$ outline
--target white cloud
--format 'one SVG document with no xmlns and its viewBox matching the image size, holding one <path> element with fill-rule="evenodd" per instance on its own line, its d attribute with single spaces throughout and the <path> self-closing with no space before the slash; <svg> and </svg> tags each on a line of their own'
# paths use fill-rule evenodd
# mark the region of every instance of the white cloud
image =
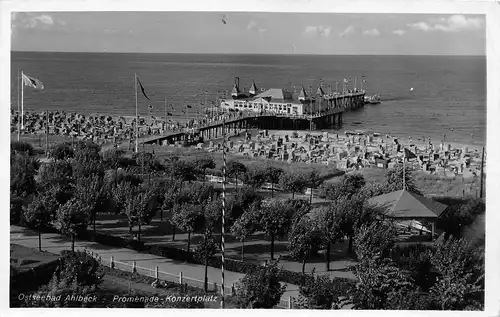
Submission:
<svg viewBox="0 0 500 317">
<path fill-rule="evenodd" d="M 427 32 L 431 31 L 454 32 L 459 32 L 463 30 L 476 30 L 480 29 L 484 27 L 484 19 L 480 18 L 472 17 L 469 18 L 463 15 L 454 15 L 448 18 L 441 18 L 427 21 L 427 22 L 410 23 L 407 26 L 415 30 L 419 30 Z"/>
<path fill-rule="evenodd" d="M 342 37 L 352 34 L 354 34 L 356 31 L 354 26 L 351 25 L 347 27 L 343 32 L 339 33 L 339 36 Z"/>
<path fill-rule="evenodd" d="M 327 26 L 323 26 L 319 25 L 321 26 L 307 26 L 305 30 L 305 33 L 309 35 L 323 37 L 329 37 L 329 36 L 331 32 L 331 27 Z"/>
<path fill-rule="evenodd" d="M 404 30 L 398 29 L 391 32 L 394 34 L 396 34 L 401 36 L 402 35 L 406 33 Z"/>
<path fill-rule="evenodd" d="M 375 27 L 374 29 L 366 30 L 363 32 L 363 35 L 368 36 L 376 36 L 380 35 L 380 33 Z"/>
<path fill-rule="evenodd" d="M 427 23 L 425 22 L 419 22 L 417 23 L 411 23 L 406 25 L 411 28 L 411 29 L 423 31 L 427 32 L 428 31 L 432 31 L 433 29 L 434 28 Z"/>
<path fill-rule="evenodd" d="M 36 20 L 41 22 L 41 23 L 49 25 L 53 25 L 54 23 L 54 22 L 53 18 L 49 15 L 43 15 L 35 17 Z"/>
<path fill-rule="evenodd" d="M 251 20 L 247 26 L 247 30 L 254 31 L 256 31 L 260 33 L 263 33 L 267 31 L 268 30 L 259 25 L 253 20 Z"/>
<path fill-rule="evenodd" d="M 59 25 L 62 26 L 66 25 L 66 22 L 61 20 L 56 21 L 52 16 L 47 14 L 26 13 L 22 13 L 16 12 L 18 13 L 12 13 L 12 23 L 13 29 L 18 28 L 41 28 L 39 27 L 46 28 L 51 27 L 55 25 Z"/>
</svg>

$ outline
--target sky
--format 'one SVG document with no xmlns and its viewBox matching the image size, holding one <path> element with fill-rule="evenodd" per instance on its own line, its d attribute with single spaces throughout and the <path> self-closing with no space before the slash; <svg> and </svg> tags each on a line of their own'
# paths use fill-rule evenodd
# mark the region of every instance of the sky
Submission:
<svg viewBox="0 0 500 317">
<path fill-rule="evenodd" d="M 483 15 L 371 14 L 302 13 L 208 12 L 33 12 L 27 13 L 17 12 L 12 14 L 11 51 L 113 52 L 158 53 L 296 54 L 365 55 L 485 55 L 486 45 L 485 19 Z"/>
</svg>

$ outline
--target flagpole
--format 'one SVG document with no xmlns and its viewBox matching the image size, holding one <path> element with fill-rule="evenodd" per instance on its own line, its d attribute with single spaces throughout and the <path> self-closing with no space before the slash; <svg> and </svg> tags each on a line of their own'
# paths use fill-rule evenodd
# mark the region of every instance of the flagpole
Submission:
<svg viewBox="0 0 500 317">
<path fill-rule="evenodd" d="M 484 147 L 483 145 L 482 152 L 481 168 L 480 183 L 480 198 L 483 198 L 483 187 L 484 187 L 483 183 L 484 175 L 483 177 L 484 161 Z"/>
<path fill-rule="evenodd" d="M 24 128 L 24 100 L 24 82 L 21 86 L 21 130 L 25 129 Z M 23 78 L 23 71 L 21 71 L 21 78 Z"/>
<path fill-rule="evenodd" d="M 134 77 L 134 82 L 135 96 L 135 100 L 136 118 L 136 126 L 135 148 L 135 153 L 138 153 L 138 126 L 139 122 L 138 117 L 138 105 L 137 86 L 137 77 L 135 72 Z"/>
<path fill-rule="evenodd" d="M 222 213 L 221 236 L 221 284 L 222 282 L 221 289 L 221 308 L 224 309 L 225 305 L 224 301 L 225 291 L 225 278 L 224 274 L 225 264 L 225 213 L 226 205 L 225 207 L 226 201 L 226 166 L 227 168 L 226 159 L 226 141 L 225 122 L 225 118 L 223 118 L 222 126 L 223 132 L 223 180 L 222 184 L 223 188 L 222 193 Z"/>
<path fill-rule="evenodd" d="M 17 113 L 19 117 L 20 111 L 20 79 L 19 72 L 20 74 L 20 70 L 18 67 L 17 76 Z M 20 123 L 19 118 L 18 116 L 17 129 L 17 140 L 20 141 Z"/>
<path fill-rule="evenodd" d="M 357 87 L 357 77 L 355 77 L 355 84 L 354 89 L 358 88 Z"/>
<path fill-rule="evenodd" d="M 45 151 L 48 159 L 48 148 L 49 132 L 49 117 L 48 108 L 46 111 L 46 147 Z"/>
<path fill-rule="evenodd" d="M 404 191 L 406 187 L 405 172 L 405 157 L 406 151 L 403 145 L 403 189 Z"/>
<path fill-rule="evenodd" d="M 164 103 L 165 119 L 165 125 L 164 134 L 167 127 L 167 102 L 165 97 L 164 99 Z"/>
</svg>

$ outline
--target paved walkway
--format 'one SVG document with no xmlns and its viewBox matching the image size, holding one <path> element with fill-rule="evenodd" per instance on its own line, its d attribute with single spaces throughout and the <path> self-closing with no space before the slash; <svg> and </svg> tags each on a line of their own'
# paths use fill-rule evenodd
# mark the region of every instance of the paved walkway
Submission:
<svg viewBox="0 0 500 317">
<path fill-rule="evenodd" d="M 134 250 L 122 248 L 115 248 L 89 241 L 75 240 L 75 250 L 87 250 L 98 254 L 104 259 L 110 259 L 111 255 L 117 261 L 131 263 L 136 261 L 137 266 L 149 268 L 158 266 L 160 271 L 175 274 L 182 272 L 184 277 L 194 278 L 200 280 L 204 280 L 204 266 L 195 264 L 182 262 L 154 255 L 141 253 Z M 38 234 L 26 228 L 15 226 L 10 226 L 10 243 L 38 249 Z M 42 250 L 58 254 L 65 250 L 71 249 L 71 240 L 67 237 L 56 234 L 46 233 L 42 235 Z M 230 285 L 239 281 L 245 275 L 240 273 L 225 271 L 225 284 Z M 220 285 L 221 279 L 221 274 L 220 270 L 212 267 L 208 267 L 208 278 L 209 282 L 214 282 Z M 297 297 L 299 293 L 297 285 L 287 284 L 285 293 L 282 298 L 287 300 L 289 296 Z"/>
</svg>

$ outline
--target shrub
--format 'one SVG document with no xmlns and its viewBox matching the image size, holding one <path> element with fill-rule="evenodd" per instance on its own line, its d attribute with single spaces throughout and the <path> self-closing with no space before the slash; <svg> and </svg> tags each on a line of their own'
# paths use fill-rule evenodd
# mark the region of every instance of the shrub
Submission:
<svg viewBox="0 0 500 317">
<path fill-rule="evenodd" d="M 279 303 L 281 297 L 287 288 L 279 283 L 277 262 L 271 262 L 265 266 L 262 267 L 257 271 L 246 275 L 241 279 L 236 288 L 237 304 L 238 308 L 271 308 L 275 306 Z"/>
<path fill-rule="evenodd" d="M 32 145 L 26 142 L 18 141 L 15 141 L 11 142 L 11 151 L 21 152 L 25 153 L 30 156 L 34 155 L 36 154 L 34 149 Z"/>
</svg>

